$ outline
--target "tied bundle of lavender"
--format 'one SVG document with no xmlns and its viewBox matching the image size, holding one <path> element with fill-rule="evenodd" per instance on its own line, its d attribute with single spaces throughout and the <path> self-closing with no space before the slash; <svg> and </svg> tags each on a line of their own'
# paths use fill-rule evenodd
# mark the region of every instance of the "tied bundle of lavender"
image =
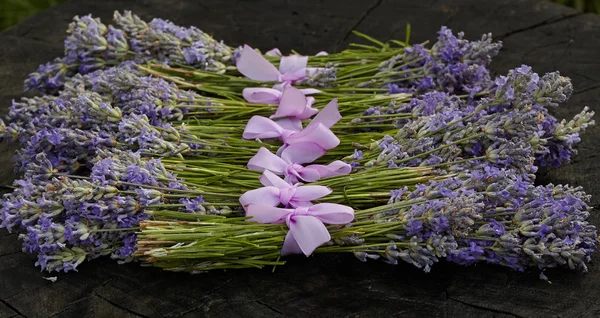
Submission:
<svg viewBox="0 0 600 318">
<path fill-rule="evenodd" d="M 235 63 L 242 51 L 242 47 L 234 48 L 214 39 L 208 34 L 195 27 L 186 27 L 178 26 L 167 20 L 156 18 L 147 23 L 130 11 L 119 12 L 115 11 L 113 21 L 115 25 L 107 25 L 89 15 L 81 17 L 75 16 L 67 31 L 68 36 L 65 40 L 65 55 L 41 66 L 25 80 L 25 90 L 55 93 L 76 74 L 86 74 L 99 69 L 106 69 L 128 60 L 143 63 L 151 61 L 160 65 L 174 65 L 185 66 L 206 71 L 208 76 L 226 73 L 238 74 Z M 374 50 L 368 46 L 352 44 L 354 48 L 329 55 L 325 52 L 321 52 L 310 61 L 310 66 L 322 68 L 319 72 L 314 73 L 305 83 L 314 86 L 322 86 L 336 80 L 337 66 L 344 67 L 339 74 L 344 78 L 373 71 L 380 62 L 400 53 L 407 44 L 400 41 L 395 41 L 396 48 L 389 47 L 385 50 Z M 277 64 L 277 57 L 281 55 L 278 49 L 268 51 L 271 60 Z M 363 37 L 370 38 L 357 32 Z"/>
<path fill-rule="evenodd" d="M 25 86 L 54 94 L 13 102 L 6 124 L 0 123 L 2 137 L 21 143 L 15 165 L 24 177 L 15 182 L 15 191 L 3 197 L 1 227 L 22 231 L 23 249 L 38 256 L 38 265 L 47 271 L 74 270 L 83 262 L 106 254 L 122 263 L 136 260 L 169 270 L 197 272 L 214 269 L 256 267 L 283 264 L 280 253 L 290 251 L 286 225 L 256 223 L 264 213 L 284 213 L 290 220 L 316 213 L 354 210 L 354 220 L 324 227 L 328 239 L 313 252 L 353 252 L 361 261 L 378 258 L 395 265 L 401 260 L 427 270 L 440 259 L 464 265 L 482 262 L 504 265 L 514 269 L 567 267 L 584 271 L 597 242 L 595 228 L 587 222 L 589 197 L 578 187 L 533 185 L 537 167 L 568 164 L 583 131 L 594 122 L 588 108 L 568 122 L 555 120 L 546 109 L 565 102 L 573 91 L 569 80 L 554 72 L 540 77 L 525 65 L 493 80 L 487 69 L 501 44 L 491 42 L 491 34 L 471 42 L 443 27 L 432 49 L 402 41 L 381 42 L 360 33 L 374 45 L 357 45 L 342 52 L 308 57 L 283 56 L 275 49 L 262 56 L 250 47 L 229 48 L 195 28 L 183 28 L 158 18 L 147 24 L 129 12 L 115 14 L 116 29 L 90 17 L 75 18 L 65 44 L 66 56 L 33 72 Z M 266 190 L 283 209 L 245 200 L 265 182 L 259 172 L 266 170 L 283 175 L 286 180 L 301 180 L 305 185 L 268 185 Z M 309 161 L 290 154 L 300 141 L 315 151 Z M 302 130 L 324 132 L 335 142 L 327 147 L 321 134 L 298 134 Z M 259 153 L 275 161 L 278 165 L 256 164 Z M 308 196 L 316 208 L 305 208 L 307 188 L 322 194 Z M 247 71 L 248 57 L 262 66 L 257 71 Z M 292 60 L 297 73 L 285 69 Z"/>
<path fill-rule="evenodd" d="M 393 192 L 389 204 L 355 212 L 355 222 L 342 226 L 330 226 L 331 241 L 315 250 L 315 252 L 352 252 L 361 260 L 380 259 L 393 265 L 403 261 L 429 272 L 432 265 L 442 259 L 462 265 L 484 262 L 506 266 L 523 272 L 528 267 L 546 268 L 563 267 L 587 271 L 586 263 L 597 245 L 597 234 L 594 227 L 585 221 L 589 214 L 588 198 L 580 189 L 561 186 L 534 186 L 514 178 L 514 172 L 490 168 L 483 172 L 473 173 L 463 180 L 456 178 L 419 185 L 413 192 L 405 188 Z M 286 228 L 276 224 L 245 223 L 235 219 L 205 218 L 182 214 L 170 214 L 181 221 L 160 220 L 142 221 L 136 254 L 149 264 L 173 271 L 187 271 L 196 273 L 214 269 L 256 267 L 282 264 L 279 255 L 286 236 Z"/>
</svg>

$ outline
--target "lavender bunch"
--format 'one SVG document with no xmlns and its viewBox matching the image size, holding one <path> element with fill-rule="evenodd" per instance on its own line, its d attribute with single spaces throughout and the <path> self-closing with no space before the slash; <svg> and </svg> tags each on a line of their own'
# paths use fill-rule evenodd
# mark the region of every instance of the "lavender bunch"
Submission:
<svg viewBox="0 0 600 318">
<path fill-rule="evenodd" d="M 572 92 L 572 85 L 568 79 L 560 76 L 556 71 L 540 77 L 525 65 L 509 72 L 507 77 L 502 76 L 498 78 L 490 89 L 494 95 L 477 100 L 465 100 L 443 92 L 431 92 L 414 99 L 409 103 L 369 109 L 363 113 L 370 116 L 369 122 L 375 123 L 390 116 L 405 114 L 410 117 L 397 117 L 396 124 L 399 129 L 395 136 L 387 136 L 371 145 L 371 149 L 379 149 L 376 160 L 373 153 L 367 156 L 374 159 L 365 163 L 369 165 L 389 164 L 414 165 L 418 164 L 433 165 L 452 161 L 501 154 L 508 159 L 522 157 L 528 153 L 535 154 L 535 163 L 545 162 L 552 158 L 557 158 L 553 164 L 558 165 L 567 163 L 576 144 L 580 141 L 578 134 L 594 123 L 591 119 L 594 114 L 586 109 L 569 123 L 563 122 L 563 127 L 573 127 L 560 131 L 555 118 L 548 113 L 547 107 L 555 106 L 566 101 Z M 512 148 L 516 153 L 507 152 L 511 145 L 516 143 L 522 146 Z M 407 161 L 415 155 L 421 156 L 422 159 Z"/>
<path fill-rule="evenodd" d="M 209 35 L 193 26 L 188 28 L 178 26 L 167 20 L 155 18 L 147 24 L 128 10 L 121 14 L 116 11 L 114 15 L 114 22 L 123 29 L 131 40 L 131 48 L 141 59 L 146 60 L 150 56 L 159 61 L 168 63 L 189 65 L 200 69 L 218 73 L 226 71 L 226 63 L 232 59 L 232 49 L 221 42 L 216 41 Z"/>
<path fill-rule="evenodd" d="M 94 159 L 95 163 L 90 172 L 90 177 L 70 176 L 58 173 L 43 153 L 37 155 L 22 179 L 15 181 L 16 190 L 3 198 L 0 226 L 9 230 L 20 229 L 26 232 L 20 235 L 24 251 L 36 254 L 38 258 L 36 265 L 47 271 L 73 271 L 84 261 L 107 255 L 121 262 L 132 261 L 135 250 L 136 236 L 135 231 L 141 221 L 148 219 L 151 215 L 144 209 L 172 209 L 200 215 L 213 213 L 222 215 L 232 213 L 230 207 L 218 208 L 205 204 L 198 192 L 190 189 L 175 175 L 167 171 L 159 159 L 142 159 L 139 153 L 115 150 L 103 151 Z"/>
<path fill-rule="evenodd" d="M 64 128 L 44 128 L 33 135 L 15 155 L 16 171 L 26 171 L 34 158 L 39 154 L 44 154 L 49 162 L 57 169 L 68 172 L 77 171 L 81 165 L 85 163 L 89 157 L 94 155 L 97 148 L 113 148 L 118 144 L 114 134 L 108 131 L 100 129 L 91 129 L 87 130 Z"/>
<path fill-rule="evenodd" d="M 97 104 L 109 103 L 125 115 L 132 114 L 145 115 L 149 117 L 154 125 L 160 126 L 163 122 L 181 120 L 188 109 L 184 105 L 194 105 L 194 101 L 207 99 L 193 92 L 179 89 L 173 83 L 169 83 L 162 79 L 143 75 L 135 65 L 130 62 L 125 62 L 120 65 L 103 70 L 98 70 L 83 76 L 78 74 L 66 82 L 64 89 L 60 91 L 58 97 L 48 96 L 30 99 L 23 98 L 21 102 L 13 102 L 7 119 L 12 123 L 26 123 L 36 118 L 55 117 L 65 114 L 83 112 L 84 119 L 91 117 L 88 108 L 77 104 L 75 108 L 64 104 L 83 94 L 93 95 Z M 63 104 L 59 109 L 53 102 Z M 111 120 L 115 122 L 119 120 Z"/>
<path fill-rule="evenodd" d="M 21 135 L 25 139 L 29 138 L 35 131 L 45 128 L 69 127 L 78 128 L 89 127 L 93 124 L 102 124 L 116 126 L 123 117 L 133 114 L 147 116 L 153 126 L 161 127 L 169 123 L 183 120 L 184 116 L 194 110 L 190 115 L 197 116 L 216 117 L 214 107 L 223 107 L 220 100 L 207 98 L 190 91 L 180 89 L 175 85 L 162 79 L 151 76 L 143 75 L 137 67 L 130 62 L 124 62 L 118 66 L 96 71 L 86 75 L 77 74 L 66 83 L 64 89 L 59 92 L 58 96 L 49 96 L 29 98 L 24 98 L 19 102 L 14 101 L 9 110 L 8 121 L 12 130 L 17 130 L 16 135 Z"/>
<path fill-rule="evenodd" d="M 148 24 L 129 11 L 123 13 L 115 12 L 114 21 L 121 29 L 108 25 L 103 24 L 100 20 L 89 15 L 81 17 L 75 16 L 67 31 L 68 35 L 65 41 L 65 56 L 40 66 L 25 82 L 25 90 L 34 90 L 51 93 L 57 92 L 65 83 L 67 79 L 78 73 L 86 74 L 96 70 L 116 65 L 125 60 L 133 60 L 140 64 L 154 59 L 160 63 L 187 65 L 211 72 L 225 72 L 232 57 L 232 49 L 221 42 L 216 41 L 209 35 L 194 27 L 188 28 L 177 26 L 167 20 L 154 19 Z"/>
<path fill-rule="evenodd" d="M 65 57 L 57 58 L 53 61 L 39 67 L 36 72 L 32 73 L 25 82 L 25 90 L 37 90 L 50 93 L 55 93 L 62 87 L 67 79 L 78 73 L 85 74 L 100 68 L 117 64 L 126 57 L 129 51 L 129 46 L 124 34 L 121 30 L 105 25 L 97 18 L 88 15 L 83 17 L 75 16 L 67 31 L 69 35 L 65 40 Z"/>
<path fill-rule="evenodd" d="M 501 169 L 489 164 L 469 166 L 456 176 L 391 191 L 388 204 L 355 212 L 355 221 L 343 226 L 327 226 L 333 240 L 316 249 L 316 253 L 351 252 L 360 260 L 379 259 L 391 264 L 409 263 L 428 272 L 437 261 L 445 260 L 462 265 L 470 265 L 480 262 L 502 265 L 520 271 L 533 267 L 541 269 L 564 267 L 587 272 L 587 263 L 597 244 L 597 231 L 587 220 L 589 216 L 588 196 L 579 189 L 563 186 L 534 186 L 522 178 L 519 172 L 509 169 Z M 169 214 L 181 221 L 175 226 L 169 221 L 142 221 L 137 254 L 144 262 L 167 270 L 197 273 L 214 269 L 256 267 L 282 264 L 278 258 L 280 254 L 269 250 L 280 250 L 286 231 L 276 224 L 240 223 L 232 220 L 226 224 L 197 222 L 182 214 Z M 207 239 L 207 233 L 217 233 L 223 236 L 208 235 L 213 239 Z M 257 244 L 262 248 L 249 248 L 249 244 Z M 252 236 L 245 235 L 243 229 L 253 232 Z M 211 254 L 216 248 L 220 251 L 219 255 Z M 164 243 L 174 239 L 176 243 Z"/>
<path fill-rule="evenodd" d="M 177 129 L 169 125 L 165 125 L 159 128 L 151 125 L 148 118 L 144 115 L 131 115 L 123 118 L 117 125 L 95 125 L 86 129 L 72 128 L 43 128 L 25 141 L 23 147 L 17 151 L 15 159 L 17 171 L 26 171 L 31 163 L 31 158 L 35 158 L 36 154 L 44 154 L 52 165 L 57 171 L 72 173 L 83 167 L 91 168 L 90 159 L 94 157 L 99 150 L 119 148 L 124 150 L 141 151 L 148 155 L 163 156 L 177 156 L 190 150 L 190 146 L 182 138 Z"/>
<path fill-rule="evenodd" d="M 563 186 L 534 186 L 524 181 L 513 171 L 487 165 L 454 178 L 422 184 L 412 191 L 405 188 L 393 191 L 389 204 L 369 215 L 376 223 L 391 224 L 400 223 L 404 225 L 374 236 L 342 238 L 337 243 L 354 252 L 361 261 L 379 258 L 390 264 L 396 264 L 401 260 L 428 271 L 434 263 L 442 259 L 463 265 L 470 265 L 481 262 L 503 265 L 520 272 L 530 267 L 542 269 L 561 267 L 587 271 L 586 263 L 597 246 L 597 234 L 594 226 L 587 221 L 589 214 L 589 197 L 578 188 Z M 334 251 L 336 247 L 323 247 L 327 251 Z"/>
<path fill-rule="evenodd" d="M 558 267 L 566 267 L 587 272 L 587 264 L 598 243 L 596 228 L 587 221 L 591 208 L 588 204 L 590 198 L 578 187 L 548 185 L 544 186 L 536 186 L 524 184 L 514 185 L 503 176 L 488 172 L 480 175 L 486 178 L 494 178 L 495 182 L 485 189 L 480 185 L 474 185 L 478 191 L 485 191 L 488 198 L 485 202 L 486 210 L 483 216 L 485 221 L 473 234 L 462 240 L 462 245 L 449 260 L 466 265 L 479 261 L 506 266 L 521 271 L 533 266 L 542 269 Z M 496 195 L 489 195 L 490 190 L 496 191 Z"/>
<path fill-rule="evenodd" d="M 48 98 L 24 98 L 19 102 L 13 101 L 7 117 L 10 120 L 12 128 L 15 132 L 12 139 L 18 139 L 20 143 L 24 144 L 37 133 L 44 129 L 70 128 L 86 130 L 103 126 L 110 126 L 110 123 L 114 123 L 120 121 L 122 117 L 120 109 L 114 107 L 103 99 L 100 95 L 84 91 L 79 91 L 79 96 L 63 96 Z"/>
<path fill-rule="evenodd" d="M 444 26 L 439 33 L 438 40 L 430 50 L 426 49 L 421 45 L 410 45 L 395 40 L 385 43 L 355 31 L 355 33 L 373 43 L 373 46 L 363 45 L 356 45 L 352 48 L 331 55 L 310 57 L 308 61 L 308 66 L 319 69 L 303 80 L 297 81 L 295 85 L 311 87 L 317 87 L 325 93 L 340 95 L 340 99 L 345 98 L 354 101 L 365 99 L 373 93 L 380 94 L 387 92 L 392 95 L 407 93 L 421 94 L 430 91 L 438 90 L 458 94 L 465 94 L 472 99 L 475 95 L 485 93 L 493 83 L 487 68 L 501 47 L 501 43 L 493 43 L 490 34 L 486 34 L 478 41 L 464 40 L 462 32 L 456 36 Z M 148 69 L 158 76 L 175 80 L 184 78 L 186 85 L 195 86 L 200 90 L 215 91 L 214 87 L 226 83 L 228 87 L 219 93 L 223 94 L 235 94 L 241 96 L 241 91 L 249 86 L 271 86 L 272 84 L 237 77 L 235 73 L 216 75 L 207 71 L 185 69 L 155 64 L 151 64 Z M 268 57 L 270 61 L 276 64 L 279 57 Z M 205 89 L 208 83 L 214 84 Z M 321 95 L 315 95 L 317 101 Z M 356 61 L 361 61 L 357 66 Z"/>
<path fill-rule="evenodd" d="M 459 32 L 456 36 L 446 27 L 442 27 L 438 34 L 438 40 L 429 51 L 420 45 L 415 45 L 406 49 L 403 53 L 395 56 L 379 65 L 380 75 L 388 74 L 392 75 L 390 79 L 386 79 L 386 85 L 392 93 L 401 92 L 416 92 L 421 93 L 432 90 L 437 90 L 459 95 L 466 94 L 472 96 L 485 91 L 491 87 L 493 83 L 490 77 L 488 69 L 493 57 L 497 55 L 502 45 L 501 41 L 493 43 L 491 34 L 484 34 L 479 41 L 469 41 L 464 38 L 464 32 Z M 412 72 L 405 72 L 409 70 L 416 70 Z"/>
<path fill-rule="evenodd" d="M 185 127 L 176 128 L 167 122 L 180 119 L 187 110 L 184 106 L 192 102 L 182 102 L 181 99 L 194 100 L 203 98 L 191 92 L 180 90 L 174 85 L 153 77 L 136 74 L 137 68 L 129 63 L 106 70 L 100 70 L 84 76 L 78 75 L 73 77 L 57 97 L 24 99 L 20 102 L 13 102 L 7 117 L 12 123 L 2 130 L 3 134 L 11 139 L 18 139 L 23 146 L 16 156 L 18 170 L 25 170 L 29 162 L 37 153 L 44 152 L 54 165 L 63 172 L 74 172 L 81 166 L 91 167 L 87 161 L 94 156 L 95 151 L 101 148 L 120 147 L 135 150 L 139 149 L 157 155 L 176 155 L 189 150 L 189 145 L 183 141 L 191 141 L 190 137 L 186 137 Z"/>
</svg>

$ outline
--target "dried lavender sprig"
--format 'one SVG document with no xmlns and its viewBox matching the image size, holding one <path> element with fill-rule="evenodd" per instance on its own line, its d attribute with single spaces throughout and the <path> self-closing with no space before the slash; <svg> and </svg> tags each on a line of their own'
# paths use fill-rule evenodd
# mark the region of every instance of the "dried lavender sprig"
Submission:
<svg viewBox="0 0 600 318">
<path fill-rule="evenodd" d="M 548 166 L 557 167 L 566 163 L 570 162 L 572 156 L 577 154 L 576 145 L 581 141 L 580 134 L 584 132 L 589 127 L 595 125 L 595 121 L 592 119 L 595 113 L 585 106 L 581 113 L 577 114 L 573 119 L 568 122 L 564 119 L 559 123 L 555 120 L 546 120 L 542 125 L 549 126 L 548 131 L 545 135 L 541 136 L 541 141 L 545 143 L 543 148 L 538 151 L 538 156 L 536 156 L 536 164 L 543 167 Z"/>
</svg>

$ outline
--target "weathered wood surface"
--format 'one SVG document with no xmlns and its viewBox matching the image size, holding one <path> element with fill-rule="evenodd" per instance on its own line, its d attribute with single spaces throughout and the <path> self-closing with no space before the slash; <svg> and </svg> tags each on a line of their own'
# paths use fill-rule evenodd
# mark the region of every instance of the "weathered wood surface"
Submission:
<svg viewBox="0 0 600 318">
<path fill-rule="evenodd" d="M 377 263 L 364 264 L 349 256 L 320 255 L 309 259 L 297 257 L 275 272 L 250 270 L 223 272 L 194 276 L 166 273 L 132 264 L 120 266 L 106 259 L 84 264 L 79 273 L 59 274 L 55 284 L 41 278 L 47 275 L 35 268 L 31 257 L 21 252 L 15 235 L 0 231 L 0 317 L 184 317 L 272 317 L 386 317 L 583 317 L 600 316 L 600 267 L 593 264 L 588 275 L 559 270 L 546 272 L 553 284 L 538 280 L 538 272 L 516 273 L 497 266 L 462 267 L 444 263 L 436 265 L 428 275 L 408 265 L 391 266 Z M 581 13 L 542 0 L 502 1 L 465 0 L 439 1 L 346 0 L 326 1 L 223 1 L 215 0 L 163 1 L 159 0 L 117 1 L 73 0 L 44 12 L 0 34 L 0 114 L 5 113 L 11 99 L 22 96 L 22 80 L 41 63 L 61 55 L 66 27 L 72 16 L 90 13 L 110 22 L 113 10 L 130 9 L 144 18 L 163 17 L 183 25 L 195 25 L 230 44 L 247 44 L 265 49 L 278 47 L 285 52 L 292 48 L 308 53 L 315 53 L 321 50 L 334 51 L 345 47 L 352 38 L 350 31 L 356 29 L 383 40 L 403 37 L 406 23 L 411 22 L 413 41 L 433 40 L 440 25 L 447 25 L 456 31 L 463 30 L 470 40 L 490 31 L 504 43 L 504 48 L 493 64 L 493 71 L 502 73 L 521 64 L 531 65 L 540 73 L 557 70 L 572 79 L 576 90 L 568 105 L 552 111 L 559 117 L 573 116 L 586 104 L 597 109 L 600 95 L 600 17 Z M 556 170 L 540 173 L 540 182 L 581 184 L 593 197 L 593 207 L 600 208 L 600 167 L 596 158 L 600 153 L 600 128 L 596 127 L 586 134 L 574 163 Z M 0 185 L 12 183 L 11 159 L 13 148 L 2 145 L 0 149 Z M 593 224 L 600 225 L 600 216 L 592 216 Z"/>
</svg>

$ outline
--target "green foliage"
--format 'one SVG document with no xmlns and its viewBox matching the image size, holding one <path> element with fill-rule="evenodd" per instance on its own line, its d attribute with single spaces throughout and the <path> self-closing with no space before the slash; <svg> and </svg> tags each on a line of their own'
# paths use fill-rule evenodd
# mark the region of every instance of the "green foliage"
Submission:
<svg viewBox="0 0 600 318">
<path fill-rule="evenodd" d="M 0 31 L 20 22 L 24 19 L 33 15 L 38 12 L 60 3 L 65 0 L 0 0 Z"/>
<path fill-rule="evenodd" d="M 580 11 L 589 12 L 593 13 L 600 14 L 600 0 L 551 0 L 553 1 L 560 4 L 572 7 Z"/>
</svg>

